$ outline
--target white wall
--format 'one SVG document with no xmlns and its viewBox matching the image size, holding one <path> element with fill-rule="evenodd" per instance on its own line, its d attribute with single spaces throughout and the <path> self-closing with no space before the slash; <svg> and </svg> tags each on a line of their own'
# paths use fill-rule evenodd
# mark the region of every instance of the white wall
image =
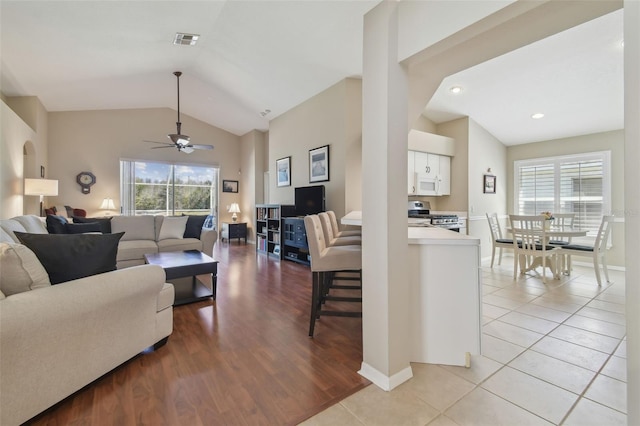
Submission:
<svg viewBox="0 0 640 426">
<path fill-rule="evenodd" d="M 174 148 L 150 149 L 156 145 L 143 142 L 144 140 L 167 141 L 166 134 L 175 132 L 175 111 L 167 108 L 147 109 L 58 112 L 49 113 L 49 163 L 51 174 L 59 180 L 59 196 L 51 199 L 50 204 L 66 205 L 87 210 L 88 216 L 105 214 L 98 209 L 103 198 L 111 196 L 120 209 L 119 194 L 119 160 L 123 158 L 220 166 L 220 185 L 223 179 L 239 180 L 241 138 L 232 134 L 182 114 L 182 133 L 189 135 L 193 143 L 214 144 L 214 151 L 197 150 L 191 154 L 180 153 Z M 92 172 L 96 177 L 96 184 L 92 186 L 90 194 L 82 194 L 79 186 L 76 182 L 76 175 L 82 171 Z M 224 208 L 233 202 L 240 202 L 240 193 L 220 193 L 220 220 L 230 220 L 231 216 Z"/>
<path fill-rule="evenodd" d="M 241 137 L 241 169 L 239 177 L 240 183 L 239 193 L 240 195 L 240 212 L 238 221 L 247 222 L 247 236 L 249 240 L 255 241 L 255 229 L 254 225 L 256 218 L 255 204 L 260 203 L 263 198 L 263 194 L 264 158 L 266 154 L 265 150 L 266 144 L 266 133 L 255 130 L 246 134 Z"/>
</svg>

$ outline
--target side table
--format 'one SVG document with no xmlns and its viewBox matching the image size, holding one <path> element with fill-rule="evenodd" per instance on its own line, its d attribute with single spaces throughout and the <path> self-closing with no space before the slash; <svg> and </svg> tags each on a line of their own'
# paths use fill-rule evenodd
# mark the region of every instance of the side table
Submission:
<svg viewBox="0 0 640 426">
<path fill-rule="evenodd" d="M 235 239 L 239 239 L 244 238 L 245 245 L 247 242 L 247 222 L 221 222 L 221 231 L 220 235 L 221 237 L 221 241 Z"/>
</svg>

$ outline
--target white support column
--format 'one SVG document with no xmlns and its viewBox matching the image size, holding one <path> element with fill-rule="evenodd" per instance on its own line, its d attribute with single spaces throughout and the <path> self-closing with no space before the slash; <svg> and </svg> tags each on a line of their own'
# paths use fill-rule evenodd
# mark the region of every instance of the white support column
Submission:
<svg viewBox="0 0 640 426">
<path fill-rule="evenodd" d="M 364 24 L 363 103 L 362 180 L 363 318 L 363 361 L 360 373 L 384 390 L 390 390 L 412 377 L 409 356 L 408 330 L 409 322 L 408 308 L 409 292 L 407 264 L 408 246 L 406 208 L 407 197 L 406 190 L 407 156 L 407 73 L 398 63 L 398 2 L 384 1 L 365 16 Z"/>
<path fill-rule="evenodd" d="M 636 0 L 624 0 L 624 43 L 625 55 L 624 59 L 625 113 L 625 227 L 626 278 L 627 364 L 627 425 L 640 425 L 640 312 L 637 308 L 640 304 L 640 265 L 638 261 L 638 252 L 637 243 L 640 239 L 640 186 L 636 183 L 640 182 L 640 171 L 637 166 L 640 160 L 640 102 L 640 3 Z"/>
</svg>

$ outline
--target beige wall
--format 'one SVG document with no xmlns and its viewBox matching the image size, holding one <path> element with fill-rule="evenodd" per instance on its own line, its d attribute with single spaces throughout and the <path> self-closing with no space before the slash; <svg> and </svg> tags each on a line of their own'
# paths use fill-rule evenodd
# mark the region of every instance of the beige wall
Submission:
<svg viewBox="0 0 640 426">
<path fill-rule="evenodd" d="M 507 150 L 508 183 L 507 190 L 507 211 L 514 212 L 513 162 L 517 160 L 558 156 L 598 151 L 611 151 L 611 181 L 612 197 L 611 201 L 612 213 L 617 216 L 624 217 L 625 206 L 624 197 L 625 186 L 624 177 L 624 130 L 613 131 L 535 143 L 511 146 Z M 624 266 L 624 227 L 622 223 L 617 223 L 612 230 L 612 247 L 607 258 L 610 265 Z"/>
<path fill-rule="evenodd" d="M 175 132 L 175 111 L 167 108 L 147 109 L 59 112 L 49 113 L 49 164 L 51 173 L 59 180 L 59 196 L 50 200 L 52 204 L 65 205 L 86 209 L 89 216 L 105 214 L 99 208 L 102 198 L 112 197 L 120 209 L 119 194 L 119 159 L 132 159 L 213 165 L 220 165 L 220 179 L 238 180 L 240 167 L 240 138 L 232 134 L 185 115 L 181 117 L 183 133 L 189 135 L 194 143 L 215 145 L 213 151 L 198 150 L 191 154 L 180 153 L 173 148 L 151 149 L 154 145 L 142 140 L 167 141 L 166 134 Z M 82 194 L 79 186 L 76 182 L 76 175 L 82 171 L 92 172 L 96 177 L 96 184 L 92 186 L 90 194 Z M 226 211 L 226 207 L 233 202 L 240 202 L 240 193 L 220 193 L 220 220 L 230 220 L 231 215 Z"/>
<path fill-rule="evenodd" d="M 5 97 L 1 104 L 0 159 L 0 218 L 7 218 L 23 214 L 39 214 L 39 198 L 32 196 L 23 196 L 24 178 L 40 178 L 40 166 L 44 166 L 47 178 L 56 179 L 49 169 L 47 159 L 47 115 L 41 103 L 31 96 L 28 101 L 23 101 L 17 98 Z M 22 117 L 13 110 L 10 106 L 16 106 L 22 116 L 27 117 L 31 124 L 27 124 Z"/>
<path fill-rule="evenodd" d="M 240 196 L 240 210 L 239 221 L 247 222 L 247 229 L 248 237 L 251 241 L 255 241 L 254 223 L 256 219 L 255 204 L 262 202 L 263 194 L 264 158 L 266 155 L 266 133 L 254 130 L 241 137 L 241 153 L 240 157 L 241 165 L 240 186 L 239 192 Z"/>
<path fill-rule="evenodd" d="M 269 203 L 284 204 L 294 204 L 294 187 L 324 184 L 326 191 L 326 209 L 335 211 L 338 216 L 345 214 L 346 196 L 346 173 L 354 174 L 353 170 L 347 171 L 347 164 L 358 169 L 360 160 L 357 156 L 359 152 L 361 120 L 361 82 L 357 79 L 345 79 L 276 118 L 270 121 L 268 163 L 270 172 L 269 181 Z M 326 182 L 309 183 L 309 150 L 326 145 L 330 145 L 330 180 Z M 291 155 L 291 187 L 277 187 L 274 173 L 276 160 Z M 350 206 L 358 206 L 359 188 L 357 184 L 349 184 Z"/>
</svg>

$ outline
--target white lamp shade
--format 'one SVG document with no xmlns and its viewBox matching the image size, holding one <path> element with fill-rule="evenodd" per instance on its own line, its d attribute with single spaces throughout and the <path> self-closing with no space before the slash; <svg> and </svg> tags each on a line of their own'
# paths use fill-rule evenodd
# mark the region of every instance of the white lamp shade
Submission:
<svg viewBox="0 0 640 426">
<path fill-rule="evenodd" d="M 233 213 L 239 213 L 242 211 L 240 211 L 238 203 L 232 203 L 229 208 L 228 212 Z"/>
<path fill-rule="evenodd" d="M 100 206 L 100 209 L 105 210 L 115 210 L 115 205 L 113 199 L 109 198 L 104 198 Z"/>
<path fill-rule="evenodd" d="M 25 181 L 25 195 L 42 196 L 58 196 L 58 181 L 49 179 L 34 179 L 27 178 Z"/>
</svg>

